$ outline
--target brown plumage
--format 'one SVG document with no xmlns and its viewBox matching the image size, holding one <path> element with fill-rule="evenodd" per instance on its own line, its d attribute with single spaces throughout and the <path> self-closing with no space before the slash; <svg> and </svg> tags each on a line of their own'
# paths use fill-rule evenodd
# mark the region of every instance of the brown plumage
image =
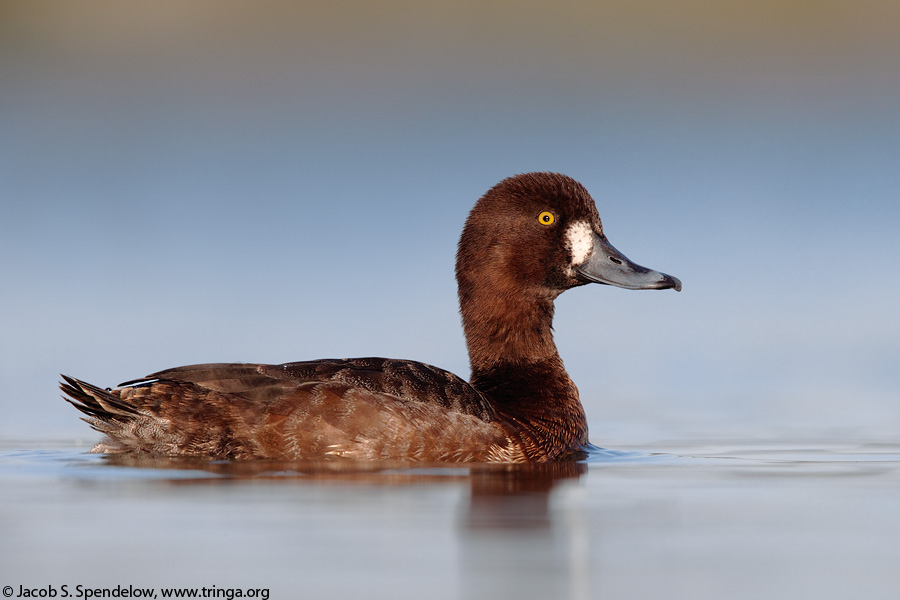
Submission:
<svg viewBox="0 0 900 600">
<path fill-rule="evenodd" d="M 210 364 L 173 368 L 105 390 L 65 375 L 61 387 L 70 403 L 87 415 L 86 422 L 107 437 L 92 449 L 97 452 L 129 452 L 238 459 L 294 459 L 338 457 L 427 461 L 547 461 L 583 456 L 589 443 L 586 419 L 576 388 L 564 368 L 552 338 L 553 300 L 566 289 L 594 281 L 634 289 L 681 289 L 678 279 L 635 265 L 608 245 L 592 198 L 580 184 L 562 174 L 534 173 L 506 179 L 486 193 L 471 211 L 460 240 L 456 269 L 462 318 L 472 369 L 471 383 L 438 368 L 414 361 L 377 358 L 331 359 L 273 365 L 247 364 Z"/>
</svg>

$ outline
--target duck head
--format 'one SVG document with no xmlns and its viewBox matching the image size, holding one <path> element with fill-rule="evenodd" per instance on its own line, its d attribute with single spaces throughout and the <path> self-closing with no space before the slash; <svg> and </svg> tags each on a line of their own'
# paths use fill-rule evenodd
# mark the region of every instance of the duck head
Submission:
<svg viewBox="0 0 900 600">
<path fill-rule="evenodd" d="M 461 238 L 457 256 L 457 279 L 461 288 L 488 284 L 496 293 L 516 288 L 523 297 L 555 297 L 567 289 L 589 283 L 598 283 L 630 289 L 681 289 L 681 282 L 677 278 L 636 264 L 612 246 L 606 237 L 593 199 L 582 185 L 569 177 L 553 173 L 528 173 L 503 180 L 484 195 L 470 213 Z"/>
<path fill-rule="evenodd" d="M 598 283 L 630 289 L 682 289 L 678 278 L 637 265 L 613 247 L 606 238 L 594 201 L 584 187 L 570 177 L 552 173 L 528 173 L 505 179 L 480 198 L 467 219 L 458 247 L 456 269 L 462 319 L 474 368 L 500 361 L 515 362 L 541 360 L 557 354 L 552 339 L 553 300 L 565 290 L 589 283 Z"/>
</svg>

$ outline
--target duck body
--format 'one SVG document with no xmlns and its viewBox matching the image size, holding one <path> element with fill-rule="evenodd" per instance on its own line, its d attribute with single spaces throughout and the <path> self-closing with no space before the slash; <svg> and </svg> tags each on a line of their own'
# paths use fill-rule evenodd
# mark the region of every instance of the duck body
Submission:
<svg viewBox="0 0 900 600">
<path fill-rule="evenodd" d="M 459 245 L 456 270 L 462 319 L 472 370 L 471 382 L 438 368 L 416 361 L 378 358 L 328 359 L 272 365 L 252 364 L 203 364 L 170 369 L 106 390 L 65 375 L 61 387 L 70 403 L 87 415 L 86 422 L 107 436 L 91 450 L 97 452 L 128 452 L 235 459 L 317 459 L 337 457 L 367 460 L 407 460 L 437 462 L 505 462 L 548 461 L 584 457 L 588 443 L 587 421 L 577 390 L 565 370 L 552 338 L 553 301 L 564 290 L 593 281 L 633 289 L 681 289 L 678 279 L 634 264 L 613 248 L 606 239 L 592 198 L 580 184 L 563 175 L 535 172 L 506 179 L 483 196 L 469 215 Z"/>
<path fill-rule="evenodd" d="M 62 388 L 92 420 L 94 427 L 108 436 L 92 450 L 111 453 L 138 451 L 158 455 L 183 455 L 238 459 L 283 459 L 340 457 L 367 460 L 411 460 L 431 462 L 514 462 L 557 459 L 566 453 L 579 452 L 587 442 L 584 415 L 569 426 L 576 425 L 573 438 L 559 448 L 537 442 L 545 437 L 533 431 L 527 420 L 499 414 L 491 400 L 462 378 L 422 362 L 380 358 L 326 359 L 277 365 L 253 364 L 204 364 L 169 369 L 107 391 L 68 377 Z"/>
</svg>

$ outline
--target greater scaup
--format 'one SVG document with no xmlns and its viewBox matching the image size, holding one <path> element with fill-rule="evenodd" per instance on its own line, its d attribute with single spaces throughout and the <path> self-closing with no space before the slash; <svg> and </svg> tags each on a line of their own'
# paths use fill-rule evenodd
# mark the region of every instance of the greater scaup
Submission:
<svg viewBox="0 0 900 600">
<path fill-rule="evenodd" d="M 554 344 L 552 326 L 555 298 L 567 289 L 593 282 L 631 289 L 682 289 L 677 278 L 636 265 L 608 243 L 593 199 L 582 185 L 567 176 L 551 173 L 530 173 L 507 178 L 488 191 L 476 204 L 465 223 L 457 252 L 456 273 L 463 326 L 472 370 L 470 383 L 448 372 L 420 362 L 379 358 L 327 359 L 281 364 L 204 364 L 168 369 L 106 390 L 65 375 L 61 387 L 70 403 L 87 415 L 86 422 L 107 437 L 91 451 L 111 453 L 132 452 L 232 459 L 317 459 L 335 457 L 376 460 L 523 462 L 582 458 L 588 447 L 588 426 L 576 386 L 568 376 Z"/>
</svg>

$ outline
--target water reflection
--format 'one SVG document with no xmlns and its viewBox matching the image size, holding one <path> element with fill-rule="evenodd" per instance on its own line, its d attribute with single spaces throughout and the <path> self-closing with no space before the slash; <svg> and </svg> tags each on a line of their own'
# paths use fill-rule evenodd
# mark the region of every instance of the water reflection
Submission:
<svg viewBox="0 0 900 600">
<path fill-rule="evenodd" d="M 552 498 L 556 490 L 573 489 L 567 484 L 576 481 L 588 471 L 588 465 L 581 463 L 570 462 L 536 465 L 519 465 L 504 469 L 475 469 L 471 476 L 471 493 L 459 526 L 461 598 L 587 598 L 588 582 L 587 528 L 577 507 L 555 508 Z"/>
<path fill-rule="evenodd" d="M 140 455 L 107 455 L 102 461 L 109 466 L 142 469 L 195 472 L 196 476 L 186 473 L 170 478 L 169 482 L 176 485 L 221 484 L 252 480 L 295 482 L 333 482 L 377 486 L 420 485 L 468 485 L 470 498 L 463 510 L 462 524 L 467 528 L 532 529 L 550 527 L 550 498 L 552 490 L 563 481 L 576 480 L 587 472 L 588 466 L 582 462 L 567 462 L 543 464 L 491 464 L 457 465 L 443 463 L 429 464 L 338 460 L 322 461 L 215 461 L 196 458 L 146 456 Z"/>
<path fill-rule="evenodd" d="M 552 489 L 565 480 L 576 480 L 587 472 L 587 465 L 579 462 L 567 462 L 535 465 L 505 465 L 497 468 L 477 467 L 471 471 L 471 494 L 464 520 L 465 527 L 472 530 L 489 529 L 529 529 L 548 528 L 551 524 L 550 497 Z"/>
<path fill-rule="evenodd" d="M 79 450 L 0 450 L 0 565 L 32 588 L 54 581 L 113 586 L 122 582 L 153 586 L 268 587 L 274 597 L 303 597 L 432 598 L 672 598 L 753 600 L 796 589 L 798 598 L 843 599 L 861 590 L 866 598 L 896 599 L 896 562 L 900 517 L 896 501 L 900 479 L 900 445 L 884 444 L 731 443 L 656 447 L 666 453 L 593 452 L 586 462 L 549 465 L 423 465 L 339 462 L 239 462 L 91 455 Z M 103 561 L 84 547 L 104 548 Z"/>
<path fill-rule="evenodd" d="M 457 578 L 461 598 L 523 597 L 587 598 L 589 587 L 589 528 L 581 511 L 582 503 L 553 503 L 553 496 L 560 489 L 579 491 L 578 480 L 589 471 L 585 462 L 509 465 L 465 465 L 356 462 L 352 461 L 210 461 L 199 459 L 112 455 L 102 459 L 108 466 L 187 472 L 164 480 L 174 485 L 222 485 L 252 481 L 277 481 L 294 484 L 381 486 L 454 486 L 465 491 L 458 502 L 455 530 Z"/>
</svg>

